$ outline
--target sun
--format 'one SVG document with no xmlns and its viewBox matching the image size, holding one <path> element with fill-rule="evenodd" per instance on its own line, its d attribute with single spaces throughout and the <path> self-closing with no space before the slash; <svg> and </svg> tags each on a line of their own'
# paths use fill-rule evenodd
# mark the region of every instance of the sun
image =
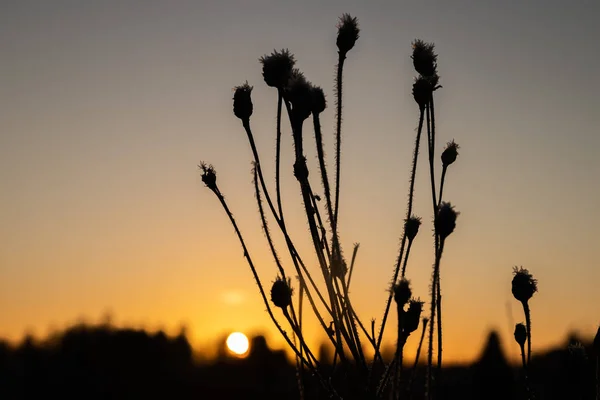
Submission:
<svg viewBox="0 0 600 400">
<path fill-rule="evenodd" d="M 226 341 L 226 345 L 231 352 L 237 355 L 244 355 L 248 350 L 249 346 L 249 342 L 247 336 L 240 332 L 232 332 L 228 337 Z"/>
</svg>

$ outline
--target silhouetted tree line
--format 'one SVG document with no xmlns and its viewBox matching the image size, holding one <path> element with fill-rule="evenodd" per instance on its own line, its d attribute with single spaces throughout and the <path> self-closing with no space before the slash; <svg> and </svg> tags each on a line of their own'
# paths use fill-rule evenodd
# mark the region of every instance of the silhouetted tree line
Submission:
<svg viewBox="0 0 600 400">
<path fill-rule="evenodd" d="M 142 330 L 120 329 L 107 325 L 92 326 L 76 325 L 46 341 L 36 341 L 27 336 L 17 347 L 0 340 L 0 399 L 31 399 L 56 398 L 104 399 L 299 399 L 296 369 L 287 359 L 283 351 L 270 350 L 263 336 L 253 338 L 248 356 L 244 358 L 229 356 L 224 352 L 207 365 L 194 361 L 192 349 L 185 335 L 168 336 L 163 331 L 151 334 Z M 526 399 L 527 395 L 520 368 L 511 366 L 505 358 L 498 335 L 492 331 L 478 361 L 471 365 L 445 368 L 440 378 L 438 397 L 452 399 Z M 592 399 L 594 394 L 593 378 L 594 370 L 591 346 L 573 346 L 578 340 L 574 336 L 567 341 L 571 346 L 538 355 L 532 360 L 529 379 L 536 399 Z M 305 399 L 327 398 L 320 394 L 318 384 L 305 371 Z M 425 367 L 419 367 L 415 374 L 413 399 L 422 399 L 425 380 Z M 323 346 L 319 354 L 327 374 L 331 372 L 331 355 Z M 412 376 L 410 367 L 406 366 L 403 380 L 407 381 Z M 345 379 L 344 371 L 337 370 L 332 379 Z"/>
</svg>

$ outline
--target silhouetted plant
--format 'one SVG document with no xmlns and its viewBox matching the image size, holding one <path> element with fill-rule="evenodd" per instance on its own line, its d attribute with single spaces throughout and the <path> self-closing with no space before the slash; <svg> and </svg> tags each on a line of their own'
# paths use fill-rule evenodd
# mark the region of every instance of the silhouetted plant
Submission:
<svg viewBox="0 0 600 400">
<path fill-rule="evenodd" d="M 403 232 L 399 251 L 379 332 L 375 333 L 375 319 L 371 320 L 370 331 L 356 314 L 349 294 L 352 274 L 359 246 L 355 243 L 349 266 L 345 258 L 338 228 L 340 198 L 343 71 L 348 54 L 355 46 L 360 34 L 357 18 L 344 14 L 339 21 L 336 43 L 338 51 L 335 82 L 335 185 L 330 184 L 321 130 L 320 114 L 324 112 L 327 105 L 323 89 L 312 84 L 296 66 L 296 58 L 286 49 L 260 57 L 265 84 L 277 89 L 277 111 L 275 163 L 275 198 L 269 192 L 251 127 L 251 119 L 254 107 L 251 100 L 252 87 L 247 82 L 235 89 L 233 100 L 234 115 L 241 120 L 253 154 L 254 189 L 263 230 L 278 270 L 278 276 L 271 288 L 271 301 L 280 310 L 298 342 L 289 338 L 275 315 L 241 233 L 216 182 L 216 174 L 212 166 L 201 163 L 202 181 L 218 198 L 236 232 L 270 317 L 296 356 L 298 369 L 308 368 L 332 398 L 400 398 L 403 350 L 408 338 L 418 327 L 424 303 L 413 297 L 405 276 L 411 248 L 421 226 L 421 219 L 412 213 L 416 172 L 422 131 L 426 125 L 434 228 L 434 258 L 431 286 L 431 316 L 424 319 L 417 360 L 425 334 L 425 326 L 430 322 L 428 353 L 428 397 L 432 399 L 433 332 L 437 322 L 438 341 L 437 364 L 438 383 L 442 362 L 442 344 L 440 267 L 445 241 L 454 230 L 458 213 L 442 197 L 447 168 L 456 161 L 458 145 L 452 140 L 441 154 L 442 172 L 438 192 L 434 172 L 434 162 L 436 131 L 433 92 L 438 89 L 437 60 L 433 45 L 416 39 L 413 43 L 413 63 L 418 75 L 411 92 L 419 108 L 419 120 L 411 166 L 407 211 L 403 223 Z M 285 107 L 291 128 L 295 155 L 293 174 L 298 182 L 312 243 L 324 283 L 324 294 L 309 272 L 288 231 L 281 196 L 281 125 L 283 107 Z M 307 300 L 328 340 L 333 346 L 332 375 L 328 377 L 306 342 L 302 329 L 304 296 Z M 311 115 L 323 192 L 322 197 L 314 192 L 306 160 L 304 123 Z M 283 237 L 300 288 L 295 297 L 290 279 L 277 252 L 267 221 L 263 198 Z M 381 347 L 392 298 L 396 301 L 398 318 L 395 358 L 386 364 L 381 354 Z M 363 350 L 364 338 L 374 350 L 374 360 L 368 360 Z M 334 377 L 340 368 L 346 378 L 341 383 Z M 321 206 L 324 202 L 325 219 L 321 217 Z M 299 383 L 301 395 L 303 385 Z"/>
</svg>

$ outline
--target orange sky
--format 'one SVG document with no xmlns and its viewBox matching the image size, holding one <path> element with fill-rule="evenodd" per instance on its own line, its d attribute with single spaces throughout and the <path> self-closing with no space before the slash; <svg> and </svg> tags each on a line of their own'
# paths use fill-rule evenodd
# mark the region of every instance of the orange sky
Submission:
<svg viewBox="0 0 600 400">
<path fill-rule="evenodd" d="M 380 319 L 397 252 L 408 187 L 409 167 L 418 110 L 410 94 L 414 73 L 410 58 L 410 42 L 416 37 L 437 43 L 442 88 L 436 99 L 439 146 L 454 138 L 461 146 L 459 160 L 451 168 L 444 194 L 461 212 L 455 232 L 448 240 L 442 264 L 445 352 L 446 361 L 468 360 L 476 356 L 489 329 L 498 328 L 511 355 L 518 354 L 511 337 L 514 324 L 524 318 L 510 291 L 511 267 L 523 264 L 539 281 L 539 292 L 532 301 L 533 350 L 560 343 L 571 329 L 590 336 L 600 323 L 598 249 L 600 216 L 597 210 L 600 136 L 597 94 L 600 84 L 595 68 L 600 58 L 593 39 L 600 35 L 588 4 L 532 1 L 522 5 L 487 2 L 413 2 L 401 6 L 394 2 L 383 2 L 375 8 L 356 2 L 332 1 L 320 6 L 263 1 L 248 2 L 130 2 L 74 3 L 14 2 L 0 12 L 0 222 L 0 336 L 15 340 L 30 330 L 40 335 L 84 317 L 96 322 L 109 310 L 117 323 L 175 330 L 184 322 L 198 348 L 228 331 L 267 332 L 279 344 L 231 226 L 214 196 L 201 184 L 196 166 L 201 159 L 216 165 L 221 187 L 246 238 L 264 282 L 269 285 L 277 274 L 259 225 L 250 172 L 251 153 L 239 120 L 231 112 L 232 87 L 246 81 L 255 86 L 253 126 L 267 176 L 273 177 L 275 93 L 263 83 L 257 58 L 275 48 L 289 47 L 309 79 L 324 88 L 332 104 L 335 60 L 335 22 L 344 11 L 359 17 L 362 37 L 349 55 L 345 72 L 343 166 L 340 235 L 348 253 L 353 242 L 361 242 L 351 293 L 355 307 L 364 320 Z M 415 295 L 427 298 L 432 252 L 427 170 L 419 165 L 415 213 L 425 218 L 408 270 Z M 311 254 L 297 183 L 291 174 L 292 150 L 288 126 L 284 125 L 284 201 L 289 227 L 304 254 Z M 327 109 L 322 119 L 329 164 L 333 165 L 333 110 Z M 311 339 L 319 340 L 315 324 L 307 326 Z M 310 169 L 316 173 L 314 152 L 308 154 Z"/>
</svg>

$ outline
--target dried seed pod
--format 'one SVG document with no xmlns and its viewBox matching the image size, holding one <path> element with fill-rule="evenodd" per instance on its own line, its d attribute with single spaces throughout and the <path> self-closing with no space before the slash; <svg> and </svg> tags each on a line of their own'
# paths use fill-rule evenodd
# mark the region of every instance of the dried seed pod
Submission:
<svg viewBox="0 0 600 400">
<path fill-rule="evenodd" d="M 441 159 L 443 166 L 447 167 L 448 166 L 455 162 L 458 155 L 458 151 L 457 151 L 460 147 L 459 145 L 452 140 L 451 142 L 448 142 L 446 147 L 442 153 L 441 155 Z"/>
<path fill-rule="evenodd" d="M 293 55 L 286 49 L 282 49 L 279 53 L 276 49 L 269 55 L 262 56 L 259 61 L 263 64 L 263 70 L 262 74 L 266 84 L 269 86 L 283 89 L 287 84 L 289 80 L 296 61 Z"/>
<path fill-rule="evenodd" d="M 212 165 L 208 165 L 203 162 L 198 166 L 202 171 L 201 177 L 202 181 L 208 188 L 212 190 L 216 190 L 216 172 Z"/>
<path fill-rule="evenodd" d="M 343 14 L 339 21 L 338 26 L 338 34 L 336 44 L 340 53 L 345 56 L 347 52 L 351 50 L 354 46 L 359 36 L 360 29 L 358 27 L 358 22 L 356 17 L 352 17 L 348 14 Z"/>
<path fill-rule="evenodd" d="M 430 77 L 437 74 L 437 56 L 434 52 L 434 43 L 427 43 L 418 39 L 412 42 L 413 52 L 412 56 L 414 68 L 417 72 L 425 77 Z"/>
<path fill-rule="evenodd" d="M 421 217 L 411 216 L 410 218 L 405 221 L 405 233 L 409 241 L 415 240 L 414 239 L 418 233 L 420 225 L 421 225 Z"/>
<path fill-rule="evenodd" d="M 291 304 L 292 298 L 292 294 L 291 283 L 289 279 L 287 281 L 282 278 L 278 276 L 272 286 L 271 291 L 271 300 L 275 306 L 285 309 Z"/>
<path fill-rule="evenodd" d="M 409 334 L 415 331 L 418 327 L 424 303 L 418 299 L 411 299 L 409 302 L 409 306 L 406 312 L 403 320 L 404 324 L 404 332 Z"/>
<path fill-rule="evenodd" d="M 520 346 L 524 346 L 526 342 L 527 336 L 526 327 L 523 323 L 519 323 L 515 325 L 515 327 L 514 336 L 515 340 Z"/>
<path fill-rule="evenodd" d="M 251 99 L 251 92 L 253 88 L 247 82 L 235 88 L 233 100 L 233 109 L 235 116 L 239 118 L 243 121 L 249 119 L 253 112 L 253 105 Z"/>
<path fill-rule="evenodd" d="M 406 278 L 402 278 L 399 283 L 394 285 L 393 288 L 394 295 L 394 299 L 398 305 L 402 306 L 409 302 L 410 298 L 411 298 L 412 294 L 410 287 L 410 283 Z"/>
<path fill-rule="evenodd" d="M 533 295 L 537 290 L 537 280 L 532 277 L 528 270 L 521 267 L 514 267 L 513 272 L 514 276 L 512 280 L 512 293 L 516 300 L 523 302 L 527 302 Z"/>
<path fill-rule="evenodd" d="M 451 234 L 454 230 L 456 226 L 456 220 L 459 213 L 455 211 L 453 206 L 448 202 L 442 202 L 438 211 L 438 214 L 435 220 L 435 229 L 440 238 L 444 239 Z"/>
</svg>

